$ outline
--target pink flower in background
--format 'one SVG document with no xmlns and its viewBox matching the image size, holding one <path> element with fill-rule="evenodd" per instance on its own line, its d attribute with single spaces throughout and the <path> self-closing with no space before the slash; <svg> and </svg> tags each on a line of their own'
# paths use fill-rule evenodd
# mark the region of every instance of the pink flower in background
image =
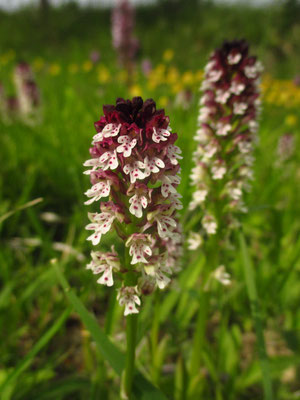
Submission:
<svg viewBox="0 0 300 400">
<path fill-rule="evenodd" d="M 132 64 L 138 52 L 140 46 L 138 40 L 134 37 L 133 33 L 135 26 L 135 11 L 129 0 L 117 0 L 116 4 L 113 10 L 112 17 L 112 42 L 114 47 L 118 54 L 119 61 L 121 65 L 128 69 L 132 68 Z"/>
<path fill-rule="evenodd" d="M 90 222 L 85 229 L 92 231 L 88 239 L 96 246 L 101 242 L 103 235 L 114 231 L 119 236 L 122 249 L 119 257 L 118 268 L 110 263 L 104 253 L 98 251 L 92 253 L 92 263 L 87 266 L 95 273 L 102 273 L 97 282 L 111 287 L 114 281 L 113 272 L 117 274 L 122 283 L 122 287 L 119 291 L 118 298 L 121 305 L 125 305 L 125 315 L 138 312 L 137 308 L 140 304 L 139 293 L 151 293 L 157 287 L 162 289 L 170 282 L 172 273 L 178 270 L 178 260 L 181 255 L 182 234 L 178 221 L 177 210 L 182 208 L 177 187 L 180 182 L 179 169 L 180 149 L 174 145 L 178 135 L 170 131 L 169 119 L 162 110 L 157 110 L 155 102 L 151 99 L 144 102 L 139 96 L 131 100 L 117 99 L 116 105 L 103 106 L 104 115 L 95 124 L 97 134 L 94 135 L 90 152 L 92 158 L 83 164 L 90 169 L 86 172 L 90 175 L 92 186 L 85 194 L 88 198 L 87 205 L 100 201 L 100 212 L 89 213 Z M 128 284 L 126 278 L 130 273 L 135 283 Z M 114 263 L 118 256 L 114 253 Z M 121 258 L 125 252 L 125 259 Z"/>
<path fill-rule="evenodd" d="M 277 150 L 278 160 L 277 164 L 285 161 L 291 158 L 295 151 L 295 138 L 293 134 L 289 133 L 286 133 L 280 137 L 278 141 Z"/>
<path fill-rule="evenodd" d="M 249 184 L 253 177 L 252 166 L 254 159 L 252 154 L 258 128 L 257 119 L 260 112 L 260 93 L 259 86 L 262 67 L 255 57 L 249 55 L 248 44 L 243 40 L 239 41 L 224 42 L 223 46 L 212 54 L 205 70 L 205 76 L 201 88 L 203 93 L 200 102 L 200 110 L 198 120 L 198 129 L 195 138 L 198 144 L 193 158 L 195 164 L 191 174 L 192 183 L 195 188 L 190 206 L 193 211 L 198 208 L 203 212 L 202 227 L 206 235 L 214 235 L 217 231 L 219 221 L 215 218 L 216 210 L 222 211 L 224 226 L 234 226 L 234 212 L 246 212 L 243 202 L 243 192 L 249 190 Z"/>
<path fill-rule="evenodd" d="M 152 63 L 150 59 L 143 59 L 141 63 L 141 68 L 144 75 L 144 76 L 148 77 L 151 72 L 153 68 Z"/>
<path fill-rule="evenodd" d="M 101 59 L 101 55 L 99 51 L 97 50 L 92 50 L 89 55 L 89 57 L 91 61 L 93 64 L 97 64 L 100 60 Z"/>
<path fill-rule="evenodd" d="M 22 62 L 15 67 L 14 74 L 14 80 L 18 101 L 18 106 L 21 117 L 25 122 L 32 123 L 37 122 L 38 118 L 40 115 L 40 93 L 35 81 L 34 78 L 33 72 L 29 64 Z"/>
</svg>

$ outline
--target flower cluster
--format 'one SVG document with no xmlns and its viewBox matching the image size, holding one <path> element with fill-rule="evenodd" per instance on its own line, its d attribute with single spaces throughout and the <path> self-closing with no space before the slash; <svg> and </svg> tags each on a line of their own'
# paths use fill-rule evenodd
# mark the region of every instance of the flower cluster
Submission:
<svg viewBox="0 0 300 400">
<path fill-rule="evenodd" d="M 36 117 L 36 113 L 38 112 L 40 104 L 40 96 L 39 91 L 35 82 L 32 70 L 29 64 L 22 62 L 15 67 L 14 76 L 14 81 L 16 89 L 18 102 L 18 107 L 21 117 L 25 120 L 29 122 L 34 117 Z"/>
<path fill-rule="evenodd" d="M 116 50 L 118 54 L 120 64 L 128 68 L 134 59 L 139 49 L 139 43 L 137 39 L 133 36 L 133 32 L 135 24 L 135 14 L 134 9 L 129 0 L 117 0 L 115 8 L 113 9 L 112 18 L 112 32 L 113 46 Z"/>
<path fill-rule="evenodd" d="M 86 205 L 103 200 L 100 204 L 100 212 L 89 213 L 90 224 L 85 228 L 93 233 L 87 238 L 94 246 L 100 243 L 102 235 L 114 230 L 121 239 L 124 247 L 125 259 L 120 261 L 114 250 L 110 253 L 92 252 L 92 261 L 87 267 L 97 274 L 102 274 L 97 282 L 109 286 L 113 286 L 113 272 L 121 278 L 122 284 L 118 294 L 119 303 L 125 306 L 125 315 L 138 312 L 136 306 L 140 304 L 139 294 L 149 294 L 158 286 L 161 290 L 169 283 L 171 274 L 178 268 L 178 258 L 181 254 L 182 235 L 176 212 L 182 207 L 176 188 L 180 182 L 179 171 L 180 149 L 174 144 L 178 134 L 172 133 L 168 119 L 163 110 L 157 110 L 155 102 L 151 99 L 144 102 L 140 97 L 135 97 L 131 101 L 118 98 L 115 105 L 103 106 L 104 115 L 95 123 L 96 135 L 94 135 L 90 152 L 92 157 L 83 164 L 89 168 L 85 173 L 90 175 L 92 186 L 85 194 L 88 198 Z M 131 277 L 131 285 L 125 280 L 129 273 Z"/>
<path fill-rule="evenodd" d="M 198 208 L 203 210 L 202 219 L 202 226 L 205 234 L 212 235 L 218 231 L 218 217 L 222 212 L 224 224 L 228 227 L 235 225 L 234 212 L 246 212 L 243 202 L 243 192 L 249 189 L 249 184 L 253 175 L 252 167 L 253 161 L 253 145 L 255 141 L 258 127 L 257 119 L 260 111 L 259 86 L 262 67 L 255 57 L 248 55 L 248 44 L 243 40 L 239 41 L 224 42 L 223 46 L 212 54 L 205 70 L 205 76 L 201 88 L 203 94 L 200 100 L 200 109 L 197 134 L 195 138 L 198 144 L 193 157 L 195 164 L 191 174 L 192 183 L 195 188 L 190 206 L 191 211 Z"/>
</svg>

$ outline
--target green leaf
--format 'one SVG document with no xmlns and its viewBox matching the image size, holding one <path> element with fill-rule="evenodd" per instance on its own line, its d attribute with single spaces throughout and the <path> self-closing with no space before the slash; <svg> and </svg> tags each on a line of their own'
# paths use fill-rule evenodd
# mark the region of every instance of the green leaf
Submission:
<svg viewBox="0 0 300 400">
<path fill-rule="evenodd" d="M 123 370 L 125 365 L 125 356 L 109 339 L 106 335 L 100 328 L 96 319 L 86 308 L 71 288 L 58 265 L 54 263 L 54 267 L 59 281 L 69 301 L 75 310 L 79 315 L 83 323 L 89 331 L 91 335 L 94 339 L 102 355 L 109 363 L 118 375 L 121 376 Z M 166 400 L 166 397 L 140 373 L 136 370 L 133 383 L 133 391 L 134 395 L 137 400 Z"/>
<path fill-rule="evenodd" d="M 243 233 L 240 230 L 239 235 L 239 240 L 245 279 L 252 317 L 256 332 L 258 347 L 259 356 L 261 369 L 264 392 L 266 400 L 273 400 L 273 392 L 272 385 L 269 362 L 266 350 L 263 331 L 263 327 L 262 318 L 256 286 L 254 271 L 251 260 Z"/>
<path fill-rule="evenodd" d="M 0 387 L 0 393 L 5 393 L 5 391 L 14 380 L 18 378 L 18 377 L 23 371 L 29 367 L 32 362 L 34 358 L 39 352 L 51 339 L 61 327 L 64 323 L 68 317 L 72 309 L 69 306 L 56 321 L 44 334 L 28 353 L 25 357 L 7 377 L 6 379 Z"/>
</svg>

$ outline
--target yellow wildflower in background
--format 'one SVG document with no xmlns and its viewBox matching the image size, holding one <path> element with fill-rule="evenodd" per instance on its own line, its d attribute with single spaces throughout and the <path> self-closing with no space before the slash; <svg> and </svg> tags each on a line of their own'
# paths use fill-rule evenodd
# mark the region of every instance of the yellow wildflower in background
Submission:
<svg viewBox="0 0 300 400">
<path fill-rule="evenodd" d="M 142 98 L 142 90 L 140 86 L 138 85 L 133 85 L 129 90 L 130 96 L 132 97 L 141 96 Z"/>
<path fill-rule="evenodd" d="M 9 61 L 8 56 L 7 58 L 6 54 L 5 54 L 1 56 L 0 59 L 0 64 L 2 65 L 6 65 Z"/>
<path fill-rule="evenodd" d="M 55 76 L 59 75 L 61 71 L 61 68 L 59 64 L 55 63 L 54 63 L 49 66 L 49 70 L 48 71 L 50 75 Z"/>
<path fill-rule="evenodd" d="M 172 85 L 179 81 L 179 73 L 176 67 L 170 67 L 166 73 L 166 80 L 168 84 Z"/>
<path fill-rule="evenodd" d="M 91 71 L 93 67 L 93 63 L 89 60 L 85 61 L 82 65 L 82 68 L 84 72 L 89 72 Z"/>
<path fill-rule="evenodd" d="M 174 51 L 171 49 L 166 49 L 163 54 L 163 60 L 167 62 L 168 62 L 172 60 L 174 56 Z"/>
<path fill-rule="evenodd" d="M 120 70 L 117 75 L 117 79 L 118 81 L 123 83 L 127 81 L 128 79 L 128 74 L 126 70 Z"/>
<path fill-rule="evenodd" d="M 182 76 L 182 81 L 185 86 L 191 86 L 193 85 L 195 81 L 193 73 L 190 71 L 186 71 Z"/>
<path fill-rule="evenodd" d="M 174 94 L 176 94 L 182 91 L 184 88 L 181 81 L 178 81 L 178 82 L 171 86 L 172 92 Z"/>
<path fill-rule="evenodd" d="M 158 100 L 158 106 L 162 108 L 164 108 L 168 105 L 169 101 L 168 97 L 166 96 L 161 96 Z"/>
<path fill-rule="evenodd" d="M 68 68 L 69 73 L 74 74 L 76 74 L 78 72 L 79 68 L 77 64 L 75 63 L 73 63 L 69 65 Z"/>
<path fill-rule="evenodd" d="M 99 66 L 97 70 L 98 77 L 97 75 L 98 81 L 100 83 L 106 83 L 110 81 L 111 79 L 110 71 L 104 66 Z"/>
<path fill-rule="evenodd" d="M 293 114 L 290 114 L 286 116 L 285 120 L 285 124 L 290 127 L 294 127 L 296 124 L 297 126 L 298 120 L 297 116 Z"/>
<path fill-rule="evenodd" d="M 45 61 L 40 57 L 38 57 L 33 60 L 33 68 L 35 71 L 39 71 L 44 67 L 45 63 Z"/>
<path fill-rule="evenodd" d="M 9 50 L 0 57 L 0 64 L 5 65 L 14 59 L 16 55 L 15 51 L 12 49 L 10 50 Z"/>
<path fill-rule="evenodd" d="M 198 70 L 195 74 L 195 81 L 198 83 L 202 82 L 203 76 L 204 76 L 204 72 L 202 70 Z"/>
<path fill-rule="evenodd" d="M 158 80 L 154 77 L 150 77 L 152 78 L 149 78 L 147 85 L 147 87 L 149 90 L 153 90 L 156 89 L 156 88 L 159 84 Z"/>
</svg>

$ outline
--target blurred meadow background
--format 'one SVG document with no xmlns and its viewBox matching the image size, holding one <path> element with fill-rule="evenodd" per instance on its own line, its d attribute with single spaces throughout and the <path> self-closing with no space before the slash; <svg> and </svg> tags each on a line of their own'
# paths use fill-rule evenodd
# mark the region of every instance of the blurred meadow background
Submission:
<svg viewBox="0 0 300 400">
<path fill-rule="evenodd" d="M 73 309 L 59 283 L 57 269 L 61 270 L 75 293 L 119 349 L 124 350 L 125 340 L 123 311 L 114 305 L 108 289 L 99 285 L 85 268 L 91 247 L 86 240 L 87 209 L 83 204 L 89 183 L 82 170 L 94 131 L 93 123 L 101 117 L 103 104 L 113 104 L 117 97 L 131 98 L 137 95 L 155 100 L 170 115 L 172 130 L 178 133 L 178 145 L 183 150 L 181 192 L 185 211 L 191 198 L 190 173 L 192 166 L 191 154 L 196 146 L 194 139 L 197 124 L 199 89 L 209 54 L 226 39 L 244 38 L 249 42 L 251 54 L 257 55 L 264 65 L 262 84 L 262 111 L 256 157 L 253 188 L 247 197 L 249 213 L 243 217 L 243 226 L 254 268 L 275 399 L 288 400 L 300 398 L 299 340 L 300 318 L 300 261 L 300 166 L 299 162 L 300 108 L 300 4 L 297 0 L 275 1 L 259 6 L 241 3 L 228 4 L 202 0 L 161 0 L 149 5 L 137 5 L 135 35 L 139 42 L 132 79 L 128 86 L 126 71 L 119 66 L 111 35 L 111 8 L 56 2 L 55 8 L 43 1 L 12 12 L 0 11 L 0 79 L 1 83 L 0 152 L 1 167 L 0 196 L 1 249 L 0 254 L 0 399 L 8 400 L 118 399 L 118 378 L 101 353 L 80 315 Z M 232 278 L 231 287 L 214 287 L 203 349 L 201 399 L 246 400 L 263 399 L 262 375 L 258 359 L 258 348 L 241 266 L 241 256 L 237 246 L 227 266 Z M 195 322 L 199 271 L 205 267 L 205 260 L 194 260 L 192 255 L 172 286 L 159 295 L 158 323 L 153 327 L 153 298 L 145 299 L 140 318 L 137 367 L 159 387 L 166 399 L 185 399 L 186 372 L 185 359 L 190 349 L 186 339 Z M 31 66 L 40 96 L 33 120 L 20 117 L 14 106 L 15 87 L 13 75 L 15 67 L 21 61 Z M 158 328 L 158 343 L 155 354 L 151 354 L 151 339 Z M 110 235 L 105 235 L 103 247 L 110 242 Z"/>
</svg>

